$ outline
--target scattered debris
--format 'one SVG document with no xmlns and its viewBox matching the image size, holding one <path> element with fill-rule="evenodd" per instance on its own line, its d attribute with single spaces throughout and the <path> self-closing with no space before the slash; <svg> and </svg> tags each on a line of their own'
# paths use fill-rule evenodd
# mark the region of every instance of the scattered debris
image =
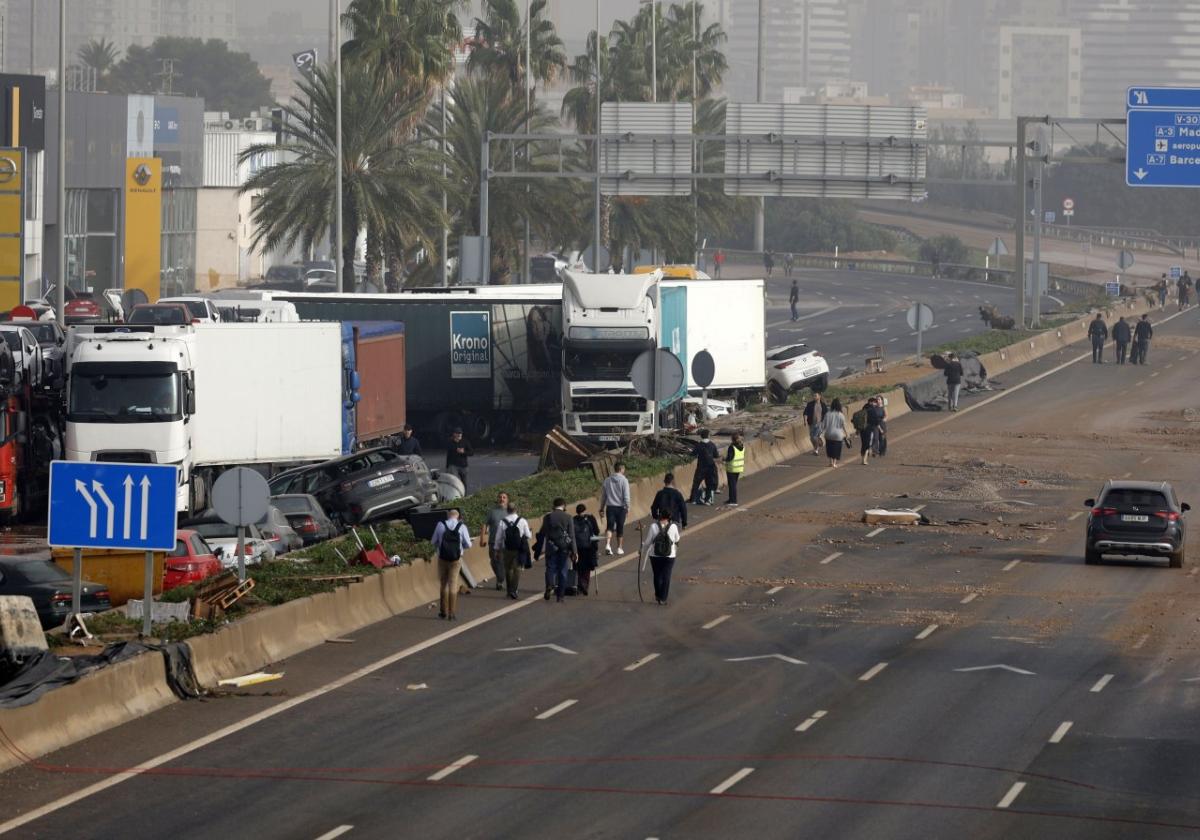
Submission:
<svg viewBox="0 0 1200 840">
<path fill-rule="evenodd" d="M 239 580 L 236 573 L 230 570 L 203 582 L 198 586 L 192 608 L 192 617 L 200 620 L 218 617 L 239 600 L 252 591 L 255 585 L 253 578 L 248 578 L 244 581 Z"/>
<path fill-rule="evenodd" d="M 407 690 L 413 691 L 420 690 L 424 690 L 428 688 L 428 685 L 425 683 L 421 683 L 417 684 L 408 684 L 406 687 Z"/>
<path fill-rule="evenodd" d="M 906 509 L 898 509 L 892 510 L 878 508 L 865 510 L 862 516 L 862 521 L 867 524 L 878 524 L 911 525 L 919 523 L 923 518 L 919 512 Z"/>
<path fill-rule="evenodd" d="M 280 679 L 284 676 L 283 672 L 276 673 L 256 672 L 247 675 L 220 680 L 218 686 L 229 686 L 240 688 L 272 681 Z"/>
<path fill-rule="evenodd" d="M 332 638 L 326 639 L 326 643 L 345 644 L 352 644 L 356 641 L 353 639 L 336 637 Z"/>
</svg>

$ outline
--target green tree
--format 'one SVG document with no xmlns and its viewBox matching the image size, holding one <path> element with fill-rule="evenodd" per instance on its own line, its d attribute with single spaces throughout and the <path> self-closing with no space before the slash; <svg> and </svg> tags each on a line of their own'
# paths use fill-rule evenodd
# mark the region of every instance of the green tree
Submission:
<svg viewBox="0 0 1200 840">
<path fill-rule="evenodd" d="M 98 88 L 103 89 L 108 76 L 117 63 L 119 52 L 111 41 L 102 38 L 90 40 L 78 50 L 78 57 L 81 62 L 96 73 Z"/>
<path fill-rule="evenodd" d="M 207 110 L 227 112 L 234 116 L 244 116 L 254 109 L 271 102 L 270 81 L 260 73 L 257 63 L 247 53 L 230 51 L 227 43 L 217 39 L 163 37 L 156 40 L 148 47 L 130 46 L 124 58 L 111 70 L 111 81 L 114 91 L 133 94 L 170 93 L 203 98 Z"/>
<path fill-rule="evenodd" d="M 547 0 L 532 0 L 529 7 L 529 21 L 523 21 L 517 0 L 483 0 L 483 17 L 475 20 L 475 41 L 468 59 L 468 67 L 472 72 L 504 75 L 509 81 L 514 93 L 523 89 L 528 74 L 536 82 L 549 83 L 566 70 L 566 56 L 561 38 L 557 34 L 553 22 L 545 17 Z M 526 33 L 528 28 L 529 38 L 531 74 L 526 72 Z"/>
<path fill-rule="evenodd" d="M 426 99 L 453 74 L 454 52 L 461 42 L 463 36 L 458 14 L 464 0 L 352 0 L 342 19 L 351 36 L 343 46 L 343 59 L 369 67 L 379 84 L 396 91 L 404 98 L 419 91 Z"/>
<path fill-rule="evenodd" d="M 414 135 L 397 132 L 398 126 L 410 124 L 423 109 L 423 92 L 411 92 L 400 98 L 393 87 L 383 86 L 362 66 L 345 67 L 342 90 L 343 110 L 343 291 L 354 290 L 354 247 L 360 232 L 367 229 L 368 239 L 397 254 L 414 246 L 434 248 L 430 231 L 441 227 L 441 156 L 434 147 Z M 300 82 L 301 96 L 285 107 L 284 143 L 252 146 L 242 154 L 242 161 L 261 155 L 274 155 L 277 162 L 255 173 L 240 191 L 262 194 L 252 213 L 255 247 L 273 248 L 301 246 L 304 250 L 331 232 L 337 167 L 335 119 L 336 78 L 330 65 L 317 68 L 312 79 Z"/>
<path fill-rule="evenodd" d="M 948 264 L 966 264 L 969 254 L 966 246 L 957 236 L 946 234 L 931 237 L 920 244 L 918 253 L 920 261 L 932 263 L 936 266 Z"/>
</svg>

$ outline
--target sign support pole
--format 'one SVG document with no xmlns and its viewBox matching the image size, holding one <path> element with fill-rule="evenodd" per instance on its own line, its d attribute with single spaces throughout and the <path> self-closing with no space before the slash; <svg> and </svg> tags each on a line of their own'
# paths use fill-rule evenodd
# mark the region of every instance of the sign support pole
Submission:
<svg viewBox="0 0 1200 840">
<path fill-rule="evenodd" d="M 916 354 L 918 359 L 920 359 L 922 355 L 922 348 L 924 324 L 921 315 L 921 302 L 917 301 L 916 305 L 918 309 L 917 316 L 917 350 Z"/>
<path fill-rule="evenodd" d="M 237 531 L 237 542 L 238 570 L 239 580 L 244 583 L 246 579 L 245 533 L 245 526 L 238 526 Z"/>
<path fill-rule="evenodd" d="M 146 550 L 145 558 L 143 613 L 143 621 L 142 634 L 143 638 L 149 638 L 152 633 L 153 580 L 154 560 L 154 553 Z"/>
<path fill-rule="evenodd" d="M 72 618 L 78 619 L 81 613 L 82 587 L 82 548 L 73 548 L 73 555 L 72 580 Z"/>
</svg>

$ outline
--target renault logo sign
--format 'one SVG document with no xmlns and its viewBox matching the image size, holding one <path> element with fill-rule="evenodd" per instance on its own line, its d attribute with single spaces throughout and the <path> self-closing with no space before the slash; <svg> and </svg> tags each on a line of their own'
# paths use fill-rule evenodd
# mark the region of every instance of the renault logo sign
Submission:
<svg viewBox="0 0 1200 840">
<path fill-rule="evenodd" d="M 135 169 L 132 176 L 137 185 L 143 187 L 147 185 L 153 176 L 152 172 L 148 166 L 144 164 L 140 164 Z"/>
<path fill-rule="evenodd" d="M 0 184 L 8 183 L 16 176 L 17 170 L 16 164 L 11 158 L 0 156 Z"/>
</svg>

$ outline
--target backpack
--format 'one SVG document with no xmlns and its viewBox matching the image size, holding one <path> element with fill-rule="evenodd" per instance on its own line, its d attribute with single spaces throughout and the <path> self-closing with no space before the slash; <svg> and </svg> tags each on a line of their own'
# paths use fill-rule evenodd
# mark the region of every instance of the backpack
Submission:
<svg viewBox="0 0 1200 840">
<path fill-rule="evenodd" d="M 862 434 L 868 427 L 867 418 L 868 417 L 866 408 L 864 407 L 855 412 L 851 418 L 851 422 L 854 429 Z"/>
<path fill-rule="evenodd" d="M 653 552 L 654 556 L 663 557 L 670 557 L 674 543 L 671 537 L 670 532 L 670 524 L 666 529 L 660 528 L 659 534 L 655 538 L 653 544 Z"/>
<path fill-rule="evenodd" d="M 566 551 L 570 550 L 572 543 L 568 531 L 561 524 L 553 523 L 549 535 L 549 540 L 550 544 L 560 551 Z"/>
<path fill-rule="evenodd" d="M 576 547 L 579 553 L 590 549 L 592 545 L 593 528 L 591 520 L 583 516 L 575 517 L 575 535 Z"/>
<path fill-rule="evenodd" d="M 462 547 L 459 533 L 462 526 L 461 520 L 454 528 L 445 528 L 438 547 L 438 553 L 439 559 L 447 561 L 456 561 L 462 558 Z"/>
<path fill-rule="evenodd" d="M 505 521 L 504 542 L 504 549 L 510 551 L 519 551 L 521 547 L 522 537 L 521 531 L 519 526 L 520 522 L 520 516 L 516 520 L 509 522 Z"/>
</svg>

